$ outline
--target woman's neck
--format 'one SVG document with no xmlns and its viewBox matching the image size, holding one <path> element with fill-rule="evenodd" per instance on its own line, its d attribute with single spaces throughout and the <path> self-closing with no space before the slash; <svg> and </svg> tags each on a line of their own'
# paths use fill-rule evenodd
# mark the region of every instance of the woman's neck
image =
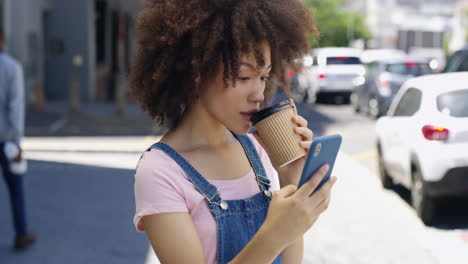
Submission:
<svg viewBox="0 0 468 264">
<path fill-rule="evenodd" d="M 219 122 L 211 115 L 199 104 L 197 104 L 192 107 L 190 111 L 186 113 L 180 123 L 176 128 L 165 135 L 161 141 L 171 144 L 172 146 L 180 151 L 190 151 L 200 149 L 218 149 L 234 142 L 235 142 L 235 138 L 227 129 L 223 124 Z"/>
</svg>

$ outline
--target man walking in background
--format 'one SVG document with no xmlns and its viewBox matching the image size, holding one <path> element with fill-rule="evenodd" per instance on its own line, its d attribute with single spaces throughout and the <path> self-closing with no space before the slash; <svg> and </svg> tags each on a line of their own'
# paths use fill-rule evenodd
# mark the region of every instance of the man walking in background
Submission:
<svg viewBox="0 0 468 264">
<path fill-rule="evenodd" d="M 20 165 L 22 161 L 22 151 L 20 147 L 20 142 L 24 129 L 24 111 L 25 106 L 24 91 L 24 79 L 21 65 L 11 57 L 5 53 L 5 41 L 3 32 L 0 32 L 0 163 L 2 170 L 3 177 L 7 185 L 9 191 L 12 211 L 16 236 L 14 246 L 15 249 L 24 249 L 31 245 L 36 241 L 35 236 L 27 232 L 23 186 L 23 179 L 24 167 L 22 170 Z"/>
</svg>

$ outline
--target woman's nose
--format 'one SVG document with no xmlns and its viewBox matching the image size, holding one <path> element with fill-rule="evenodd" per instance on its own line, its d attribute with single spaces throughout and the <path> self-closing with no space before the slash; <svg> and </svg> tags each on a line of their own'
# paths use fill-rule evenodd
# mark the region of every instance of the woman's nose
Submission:
<svg viewBox="0 0 468 264">
<path fill-rule="evenodd" d="M 265 82 L 264 82 L 260 80 L 258 81 L 256 81 L 253 88 L 253 91 L 251 95 L 251 100 L 257 102 L 263 102 L 264 100 Z"/>
</svg>

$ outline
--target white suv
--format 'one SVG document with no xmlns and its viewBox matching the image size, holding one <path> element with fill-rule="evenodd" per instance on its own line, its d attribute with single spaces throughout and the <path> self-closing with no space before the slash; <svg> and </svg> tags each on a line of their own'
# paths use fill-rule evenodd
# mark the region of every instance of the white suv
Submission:
<svg viewBox="0 0 468 264">
<path fill-rule="evenodd" d="M 411 190 L 412 203 L 423 222 L 430 225 L 433 221 L 437 198 L 451 196 L 455 197 L 459 196 L 468 197 L 468 73 L 459 72 L 424 76 L 408 80 L 399 91 L 391 105 L 387 116 L 378 119 L 376 126 L 377 134 L 377 146 L 379 157 L 380 178 L 384 187 L 389 188 L 395 183 L 399 183 Z"/>
<path fill-rule="evenodd" d="M 317 84 L 318 98 L 329 99 L 333 99 L 334 102 L 339 103 L 348 102 L 351 94 L 355 87 L 362 85 L 365 81 L 364 77 L 365 73 L 365 69 L 361 62 L 360 57 L 362 51 L 360 49 L 339 47 L 333 48 L 318 48 L 313 50 L 312 54 L 314 58 L 313 77 L 315 86 Z"/>
</svg>

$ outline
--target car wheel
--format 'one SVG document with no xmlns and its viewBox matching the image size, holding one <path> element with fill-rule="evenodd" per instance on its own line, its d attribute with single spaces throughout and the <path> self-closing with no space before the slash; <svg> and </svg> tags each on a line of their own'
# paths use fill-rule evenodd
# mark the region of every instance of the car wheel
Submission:
<svg viewBox="0 0 468 264">
<path fill-rule="evenodd" d="M 388 189 L 392 189 L 394 186 L 393 180 L 391 178 L 386 169 L 381 151 L 381 147 L 379 145 L 378 147 L 378 164 L 379 174 L 382 185 L 383 188 Z"/>
<path fill-rule="evenodd" d="M 434 198 L 430 197 L 427 193 L 423 179 L 420 169 L 416 167 L 413 170 L 412 175 L 413 179 L 413 183 L 411 189 L 411 201 L 414 208 L 417 214 L 425 225 L 432 225 L 434 221 L 436 204 Z"/>
</svg>

